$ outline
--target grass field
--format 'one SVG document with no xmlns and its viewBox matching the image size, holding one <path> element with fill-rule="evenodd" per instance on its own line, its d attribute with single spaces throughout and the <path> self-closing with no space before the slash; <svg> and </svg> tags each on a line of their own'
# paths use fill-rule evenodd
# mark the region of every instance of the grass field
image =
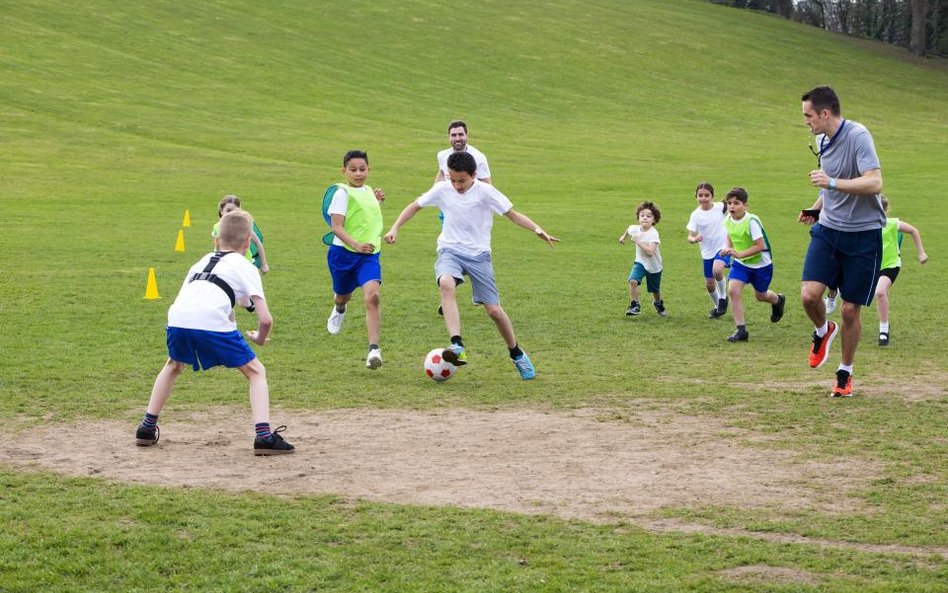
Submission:
<svg viewBox="0 0 948 593">
<path fill-rule="evenodd" d="M 948 220 L 942 213 L 948 147 L 948 63 L 912 59 L 903 51 L 697 0 L 509 3 L 366 2 L 87 2 L 80 7 L 35 0 L 0 5 L 0 247 L 6 255 L 0 302 L 0 591 L 792 591 L 945 591 L 948 578 L 948 369 L 944 321 Z M 273 342 L 259 353 L 268 370 L 274 407 L 292 428 L 294 415 L 336 409 L 601 411 L 605 423 L 648 410 L 730 426 L 733 446 L 786 452 L 803 461 L 849 460 L 878 468 L 867 486 L 843 493 L 835 510 L 668 505 L 646 517 L 703 526 L 702 533 L 646 531 L 633 516 L 595 522 L 477 509 L 385 503 L 307 491 L 288 496 L 135 485 L 105 479 L 75 478 L 12 463 L 19 438 L 38 427 L 117 421 L 135 427 L 165 353 L 163 328 L 169 306 L 188 266 L 209 248 L 217 201 L 226 192 L 240 195 L 263 229 L 272 270 L 264 282 L 275 320 Z M 422 212 L 383 253 L 383 366 L 376 374 L 363 369 L 365 334 L 357 315 L 337 340 L 324 332 L 331 297 L 319 204 L 325 186 L 340 179 L 341 156 L 352 147 L 369 151 L 372 184 L 386 188 L 385 222 L 431 185 L 437 151 L 447 146 L 444 125 L 458 116 L 469 121 L 472 143 L 488 155 L 496 186 L 561 242 L 554 250 L 500 218 L 494 228 L 495 268 L 504 305 L 539 371 L 537 381 L 520 382 L 489 319 L 462 301 L 463 332 L 473 361 L 454 380 L 438 386 L 420 377 L 422 355 L 445 340 L 431 268 L 438 227 L 433 213 Z M 877 348 L 875 308 L 864 311 L 864 339 L 856 360 L 856 399 L 827 399 L 838 351 L 824 369 L 812 372 L 803 361 L 811 329 L 798 303 L 799 275 L 808 236 L 795 215 L 816 197 L 805 175 L 814 165 L 800 111 L 800 93 L 820 83 L 838 88 L 846 114 L 873 132 L 893 213 L 920 228 L 931 261 L 921 268 L 909 244 L 892 298 L 892 346 Z M 744 186 L 774 245 L 774 289 L 789 296 L 785 320 L 772 326 L 767 307 L 748 302 L 749 345 L 727 345 L 730 321 L 709 321 L 698 252 L 684 240 L 695 184 L 704 179 L 723 193 L 734 184 Z M 632 252 L 615 241 L 645 198 L 661 205 L 666 319 L 624 317 Z M 219 371 L 183 377 L 163 416 L 247 405 L 241 378 Z M 156 267 L 161 301 L 143 300 L 148 267 Z M 172 250 L 185 210 L 192 216 L 184 255 Z M 757 565 L 770 571 L 737 577 L 727 571 Z"/>
</svg>

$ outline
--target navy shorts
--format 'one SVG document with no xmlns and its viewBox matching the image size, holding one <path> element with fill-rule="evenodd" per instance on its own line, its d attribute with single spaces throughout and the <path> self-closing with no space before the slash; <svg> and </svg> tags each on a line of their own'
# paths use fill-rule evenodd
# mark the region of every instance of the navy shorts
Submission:
<svg viewBox="0 0 948 593">
<path fill-rule="evenodd" d="M 646 280 L 646 290 L 650 293 L 660 293 L 662 272 L 648 272 L 640 262 L 635 262 L 630 272 L 628 279 L 631 283 L 633 281 L 640 285 L 643 278 Z"/>
<path fill-rule="evenodd" d="M 363 286 L 368 282 L 375 280 L 381 283 L 380 253 L 369 254 L 357 253 L 337 245 L 330 245 L 327 255 L 327 261 L 332 280 L 334 294 L 347 295 L 352 293 L 357 288 Z"/>
<path fill-rule="evenodd" d="M 772 280 L 773 272 L 773 263 L 760 268 L 753 268 L 746 266 L 735 260 L 732 265 L 728 280 L 735 281 L 739 281 L 743 283 L 752 285 L 755 291 L 759 293 L 766 293 L 769 289 Z"/>
<path fill-rule="evenodd" d="M 703 259 L 703 266 L 704 278 L 709 279 L 713 279 L 713 268 L 714 262 L 719 260 L 724 262 L 724 268 L 730 268 L 731 264 L 731 255 L 723 256 L 719 253 L 712 258 Z"/>
<path fill-rule="evenodd" d="M 175 361 L 192 365 L 194 371 L 201 369 L 206 370 L 219 365 L 229 368 L 238 368 L 247 364 L 257 357 L 239 331 L 221 332 L 171 327 L 166 330 L 169 358 Z"/>
<path fill-rule="evenodd" d="M 836 287 L 845 302 L 868 306 L 872 303 L 880 269 L 882 253 L 882 240 L 881 229 L 852 232 L 846 232 L 830 229 L 818 223 L 812 226 L 810 230 L 811 240 L 804 260 L 802 280 L 818 282 L 830 287 Z"/>
</svg>

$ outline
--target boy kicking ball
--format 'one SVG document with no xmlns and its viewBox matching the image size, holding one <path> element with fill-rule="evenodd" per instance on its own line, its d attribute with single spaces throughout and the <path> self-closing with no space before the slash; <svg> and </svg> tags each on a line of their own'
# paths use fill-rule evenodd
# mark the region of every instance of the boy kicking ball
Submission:
<svg viewBox="0 0 948 593">
<path fill-rule="evenodd" d="M 146 413 L 136 432 L 136 445 L 151 446 L 157 444 L 159 438 L 158 417 L 177 379 L 188 364 L 196 371 L 220 365 L 239 370 L 249 381 L 250 400 L 256 435 L 253 445 L 255 455 L 273 455 L 293 453 L 295 449 L 278 434 L 286 427 L 281 427 L 271 432 L 269 418 L 269 391 L 264 367 L 237 329 L 233 307 L 254 305 L 259 324 L 257 330 L 246 332 L 247 337 L 259 346 L 265 345 L 273 321 L 265 299 L 258 270 L 244 256 L 251 240 L 253 219 L 246 211 L 236 210 L 223 215 L 220 221 L 220 234 L 215 240 L 217 251 L 206 255 L 189 270 L 182 287 L 168 313 L 167 342 L 169 357 L 155 381 Z"/>
</svg>

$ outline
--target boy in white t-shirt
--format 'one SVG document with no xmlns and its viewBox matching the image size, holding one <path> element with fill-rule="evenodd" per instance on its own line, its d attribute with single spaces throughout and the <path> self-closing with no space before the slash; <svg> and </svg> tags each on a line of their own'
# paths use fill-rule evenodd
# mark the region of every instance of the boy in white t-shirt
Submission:
<svg viewBox="0 0 948 593">
<path fill-rule="evenodd" d="M 466 364 L 466 356 L 461 333 L 460 317 L 456 300 L 456 286 L 462 283 L 465 275 L 471 280 L 473 301 L 483 305 L 487 314 L 495 323 L 509 350 L 510 356 L 522 379 L 528 380 L 536 377 L 535 369 L 528 355 L 519 347 L 511 321 L 501 305 L 495 281 L 491 257 L 491 233 L 494 214 L 503 215 L 519 226 L 529 229 L 552 247 L 558 239 L 549 235 L 527 216 L 514 210 L 511 201 L 492 185 L 476 180 L 477 164 L 473 156 L 465 152 L 456 152 L 448 157 L 449 181 L 438 182 L 428 191 L 405 207 L 384 238 L 387 243 L 395 244 L 399 228 L 424 207 L 438 207 L 445 214 L 444 223 L 437 242 L 437 259 L 435 263 L 435 274 L 439 287 L 444 320 L 451 340 L 451 346 L 445 350 L 445 359 L 456 364 Z"/>
<path fill-rule="evenodd" d="M 251 239 L 253 219 L 246 211 L 236 210 L 224 214 L 220 220 L 220 234 L 214 239 L 217 250 L 202 257 L 189 271 L 178 295 L 168 312 L 167 341 L 169 357 L 155 381 L 145 416 L 136 431 L 136 445 L 151 446 L 157 444 L 159 438 L 158 417 L 176 381 L 187 365 L 206 370 L 218 365 L 237 369 L 248 379 L 252 412 L 255 425 L 254 455 L 274 455 L 294 452 L 294 447 L 285 441 L 280 434 L 286 427 L 280 427 L 271 433 L 269 419 L 269 394 L 265 368 L 237 329 L 233 307 L 253 305 L 259 322 L 258 329 L 246 332 L 246 336 L 260 347 L 265 344 L 273 322 L 264 296 L 260 275 L 254 265 L 245 258 Z"/>
<path fill-rule="evenodd" d="M 654 203 L 647 201 L 640 204 L 636 210 L 639 225 L 630 225 L 619 238 L 619 243 L 624 245 L 628 237 L 636 246 L 636 253 L 633 266 L 628 277 L 629 290 L 631 302 L 626 311 L 626 316 L 635 316 L 641 313 L 638 288 L 645 277 L 647 291 L 653 295 L 653 304 L 659 316 L 666 317 L 668 313 L 664 306 L 660 291 L 662 270 L 662 263 L 659 234 L 654 225 L 658 223 L 661 217 L 660 211 Z"/>
</svg>

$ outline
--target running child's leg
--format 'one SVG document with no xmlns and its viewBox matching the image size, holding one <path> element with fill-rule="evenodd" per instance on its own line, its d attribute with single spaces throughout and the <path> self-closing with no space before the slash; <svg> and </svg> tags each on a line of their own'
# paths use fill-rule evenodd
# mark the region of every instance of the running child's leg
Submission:
<svg viewBox="0 0 948 593">
<path fill-rule="evenodd" d="M 443 275 L 438 278 L 438 283 L 441 301 L 441 305 L 446 328 L 450 336 L 455 336 L 460 335 L 461 324 L 458 306 L 456 300 L 456 281 L 454 277 L 450 275 Z"/>
<path fill-rule="evenodd" d="M 146 413 L 148 413 L 154 416 L 158 416 L 168 398 L 177 379 L 185 368 L 185 363 L 175 361 L 169 358 L 158 375 L 154 383 Z"/>
<path fill-rule="evenodd" d="M 380 282 L 372 280 L 363 285 L 363 290 L 366 313 L 366 325 L 369 344 L 379 344 L 379 337 L 381 324 L 380 307 Z"/>
</svg>

